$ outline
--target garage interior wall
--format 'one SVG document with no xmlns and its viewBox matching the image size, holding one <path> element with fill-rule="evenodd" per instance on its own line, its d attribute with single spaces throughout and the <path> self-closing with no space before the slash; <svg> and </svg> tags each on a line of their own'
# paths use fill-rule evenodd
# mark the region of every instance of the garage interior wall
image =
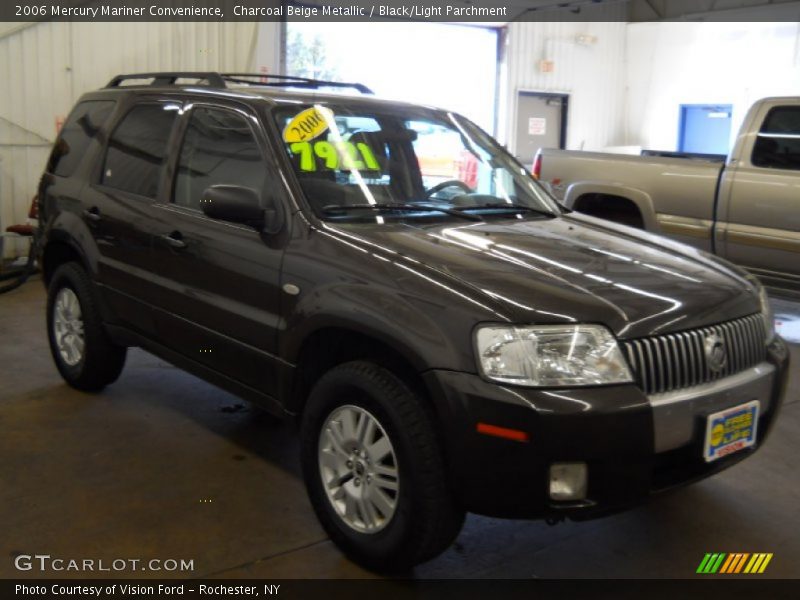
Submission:
<svg viewBox="0 0 800 600">
<path fill-rule="evenodd" d="M 505 97 L 501 98 L 498 133 L 499 138 L 513 148 L 514 123 L 517 94 L 520 90 L 569 94 L 569 104 L 566 148 L 571 149 L 598 150 L 608 146 L 621 144 L 624 136 L 625 50 L 626 40 L 625 5 L 619 4 L 603 8 L 608 21 L 586 22 L 518 22 L 509 24 L 506 50 L 507 68 L 504 85 Z M 552 62 L 552 71 L 548 72 L 542 69 L 541 60 Z"/>
<path fill-rule="evenodd" d="M 676 150 L 678 141 L 679 111 L 680 104 L 733 104 L 731 131 L 732 143 L 750 106 L 761 97 L 783 95 L 798 95 L 800 88 L 800 23 L 737 23 L 708 22 L 672 23 L 640 23 L 627 25 L 627 80 L 626 143 L 656 150 Z"/>
<path fill-rule="evenodd" d="M 567 149 L 601 150 L 609 146 L 630 145 L 667 150 L 676 149 L 679 104 L 719 103 L 732 104 L 734 134 L 751 103 L 763 96 L 797 94 L 800 87 L 800 26 L 799 22 L 747 23 L 681 22 L 625 23 L 624 4 L 605 5 L 602 21 L 515 22 L 508 25 L 498 111 L 498 137 L 512 148 L 516 97 L 519 90 L 565 93 L 570 95 Z M 6 92 L 0 96 L 0 232 L 8 225 L 23 222 L 56 132 L 56 121 L 65 117 L 79 95 L 103 85 L 116 73 L 157 70 L 280 70 L 281 30 L 280 23 L 183 23 L 68 23 L 0 24 L 0 75 L 6 83 Z M 1 251 L 5 258 L 25 252 L 26 245 L 5 240 Z M 550 73 L 541 68 L 540 60 L 552 61 Z"/>
<path fill-rule="evenodd" d="M 4 82 L 5 91 L 0 98 L 0 232 L 12 224 L 24 222 L 34 193 L 56 134 L 56 121 L 64 119 L 80 95 L 103 86 L 117 73 L 178 70 L 250 71 L 263 67 L 272 72 L 278 71 L 280 24 L 246 22 L 198 23 L 186 22 L 164 23 L 120 23 L 48 22 L 25 24 L 3 24 L 0 30 L 0 81 Z M 27 252 L 26 246 L 9 238 L 1 238 L 4 258 Z"/>
</svg>

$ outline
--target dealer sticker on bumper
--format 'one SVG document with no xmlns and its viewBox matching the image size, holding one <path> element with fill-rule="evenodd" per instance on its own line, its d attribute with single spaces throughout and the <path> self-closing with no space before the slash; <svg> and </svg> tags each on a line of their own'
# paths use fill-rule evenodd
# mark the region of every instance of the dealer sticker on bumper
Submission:
<svg viewBox="0 0 800 600">
<path fill-rule="evenodd" d="M 708 416 L 706 430 L 704 448 L 704 458 L 707 463 L 754 445 L 756 440 L 759 405 L 759 401 L 755 400 Z"/>
</svg>

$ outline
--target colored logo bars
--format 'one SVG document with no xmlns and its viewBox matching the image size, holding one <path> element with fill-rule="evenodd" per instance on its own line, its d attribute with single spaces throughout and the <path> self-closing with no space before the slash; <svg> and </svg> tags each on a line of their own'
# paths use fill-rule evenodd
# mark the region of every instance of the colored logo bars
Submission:
<svg viewBox="0 0 800 600">
<path fill-rule="evenodd" d="M 695 573 L 702 574 L 749 574 L 764 573 L 767 566 L 773 557 L 773 553 L 706 553 Z"/>
</svg>

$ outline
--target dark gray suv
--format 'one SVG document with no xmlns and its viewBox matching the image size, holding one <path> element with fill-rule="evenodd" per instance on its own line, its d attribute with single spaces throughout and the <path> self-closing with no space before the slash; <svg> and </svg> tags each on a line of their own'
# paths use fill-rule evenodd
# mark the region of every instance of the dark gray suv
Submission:
<svg viewBox="0 0 800 600">
<path fill-rule="evenodd" d="M 763 442 L 776 417 L 786 379 L 787 349 L 774 331 L 763 288 L 754 278 L 723 260 L 656 236 L 568 211 L 555 202 L 516 160 L 475 124 L 452 112 L 376 99 L 361 85 L 356 96 L 329 90 L 347 84 L 241 74 L 157 73 L 120 76 L 79 100 L 55 145 L 40 187 L 41 262 L 48 291 L 48 325 L 53 358 L 65 380 L 78 389 L 96 392 L 120 376 L 128 346 L 139 346 L 270 411 L 301 422 L 304 477 L 316 514 L 333 540 L 353 559 L 375 569 L 404 569 L 437 555 L 455 539 L 467 511 L 514 518 L 592 518 L 639 502 L 657 492 L 713 474 L 752 454 Z"/>
</svg>

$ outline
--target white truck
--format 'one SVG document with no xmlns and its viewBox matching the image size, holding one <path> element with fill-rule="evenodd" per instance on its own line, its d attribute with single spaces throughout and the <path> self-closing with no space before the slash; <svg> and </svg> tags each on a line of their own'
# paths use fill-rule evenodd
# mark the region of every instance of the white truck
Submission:
<svg viewBox="0 0 800 600">
<path fill-rule="evenodd" d="M 800 97 L 761 99 L 749 110 L 730 156 L 717 159 L 627 155 L 548 149 L 540 150 L 534 162 L 533 173 L 566 206 L 581 212 L 669 236 L 735 262 L 757 275 L 770 287 L 800 295 Z"/>
</svg>

